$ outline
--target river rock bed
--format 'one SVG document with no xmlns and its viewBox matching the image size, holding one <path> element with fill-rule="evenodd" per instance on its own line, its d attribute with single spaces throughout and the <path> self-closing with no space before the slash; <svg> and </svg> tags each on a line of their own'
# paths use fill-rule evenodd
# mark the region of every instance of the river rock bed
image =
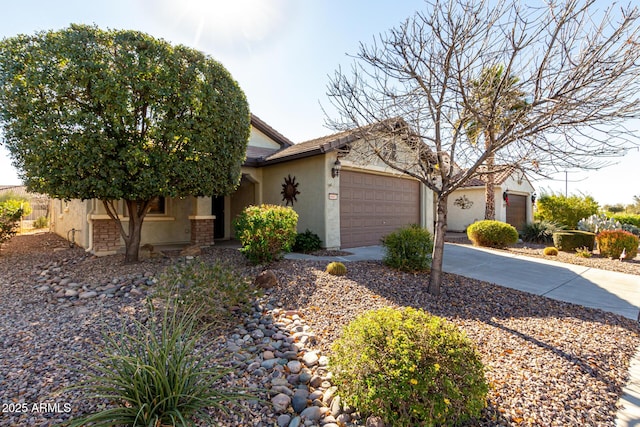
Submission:
<svg viewBox="0 0 640 427">
<path fill-rule="evenodd" d="M 332 341 L 340 334 L 341 327 L 365 310 L 389 305 L 419 307 L 456 323 L 476 344 L 487 369 L 486 375 L 491 387 L 483 417 L 472 425 L 614 426 L 617 401 L 627 377 L 629 360 L 640 344 L 637 323 L 615 315 L 447 274 L 441 296 L 436 298 L 426 293 L 424 275 L 397 273 L 375 262 L 349 263 L 347 276 L 337 277 L 324 273 L 325 262 L 284 260 L 270 266 L 280 283 L 266 292 L 230 330 L 209 332 L 207 345 L 221 365 L 234 369 L 221 386 L 239 386 L 261 399 L 242 402 L 231 415 L 212 413 L 222 426 L 238 426 L 365 425 L 365 421 L 343 403 L 326 366 Z M 80 381 L 77 359 L 91 355 L 105 330 L 118 330 L 122 324 L 147 316 L 144 298 L 153 288 L 163 269 L 176 260 L 168 256 L 131 265 L 122 265 L 118 257 L 92 258 L 79 249 L 67 248 L 55 235 L 21 236 L 4 245 L 0 263 L 0 402 L 7 410 L 0 413 L 0 426 L 49 426 L 80 413 L 90 411 L 107 402 L 89 400 L 79 391 L 62 391 L 65 387 Z M 210 248 L 200 257 L 205 260 L 231 262 L 252 278 L 263 268 L 248 265 L 237 250 Z M 95 293 L 88 297 L 59 295 L 70 288 Z"/>
</svg>

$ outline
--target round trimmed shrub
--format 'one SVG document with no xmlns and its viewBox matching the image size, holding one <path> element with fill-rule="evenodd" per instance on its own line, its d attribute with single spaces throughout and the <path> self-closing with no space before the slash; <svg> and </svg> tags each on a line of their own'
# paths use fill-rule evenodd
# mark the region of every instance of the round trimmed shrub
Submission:
<svg viewBox="0 0 640 427">
<path fill-rule="evenodd" d="M 488 247 L 501 248 L 517 243 L 519 236 L 517 230 L 509 224 L 504 222 L 493 220 L 481 220 L 470 225 L 467 229 L 467 235 L 474 245 Z"/>
<path fill-rule="evenodd" d="M 256 264 L 268 262 L 279 259 L 284 252 L 290 252 L 295 242 L 298 214 L 290 207 L 263 204 L 259 206 L 249 206 L 242 211 L 234 221 L 235 234 L 242 244 L 242 251 L 250 261 Z"/>
<path fill-rule="evenodd" d="M 431 233 L 427 230 L 417 225 L 411 225 L 399 229 L 382 238 L 382 244 L 385 249 L 385 254 L 383 260 L 385 265 L 404 271 L 422 271 L 430 269 L 433 246 L 433 239 Z"/>
<path fill-rule="evenodd" d="M 546 247 L 545 249 L 544 247 L 543 254 L 546 256 L 557 256 L 558 254 L 558 249 L 554 247 Z"/>
<path fill-rule="evenodd" d="M 456 425 L 478 417 L 485 406 L 488 388 L 484 375 L 484 368 L 472 342 L 453 324 L 423 311 L 410 308 L 396 309 L 388 307 L 366 312 L 355 319 L 344 328 L 341 338 L 334 342 L 329 366 L 334 374 L 334 382 L 345 402 L 359 410 L 364 416 L 373 415 L 381 417 L 388 426 L 426 425 Z"/>
<path fill-rule="evenodd" d="M 553 233 L 553 241 L 555 247 L 564 252 L 575 252 L 576 249 L 585 247 L 590 250 L 594 249 L 596 235 L 592 232 L 577 230 L 566 230 Z"/>
<path fill-rule="evenodd" d="M 626 251 L 626 255 L 624 259 L 629 260 L 634 258 L 637 256 L 639 243 L 639 238 L 631 233 L 623 230 L 613 230 L 609 231 L 603 231 L 597 235 L 596 239 L 598 244 L 599 251 L 601 256 L 619 259 L 624 249 Z"/>
</svg>

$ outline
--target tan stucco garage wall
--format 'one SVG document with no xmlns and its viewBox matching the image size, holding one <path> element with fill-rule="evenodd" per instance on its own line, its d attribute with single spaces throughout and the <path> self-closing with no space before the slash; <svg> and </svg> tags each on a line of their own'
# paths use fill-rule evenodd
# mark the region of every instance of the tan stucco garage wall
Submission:
<svg viewBox="0 0 640 427">
<path fill-rule="evenodd" d="M 327 187 L 330 176 L 330 167 L 327 171 L 326 155 L 319 155 L 311 157 L 270 166 L 263 168 L 262 202 L 267 204 L 286 205 L 282 198 L 282 185 L 286 177 L 291 176 L 298 185 L 297 189 L 301 193 L 296 196 L 297 200 L 293 205 L 293 209 L 299 214 L 298 231 L 302 232 L 308 229 L 317 234 L 323 240 L 323 245 L 328 247 L 332 244 L 325 222 L 326 201 L 328 197 Z"/>
</svg>

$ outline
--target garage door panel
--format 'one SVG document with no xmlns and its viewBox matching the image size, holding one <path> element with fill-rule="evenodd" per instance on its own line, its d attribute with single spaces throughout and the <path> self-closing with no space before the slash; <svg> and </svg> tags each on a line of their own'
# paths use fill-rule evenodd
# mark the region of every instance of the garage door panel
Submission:
<svg viewBox="0 0 640 427">
<path fill-rule="evenodd" d="M 509 202 L 506 209 L 506 222 L 510 224 L 520 231 L 526 224 L 526 215 L 527 197 L 522 195 L 517 195 L 509 194 Z"/>
<path fill-rule="evenodd" d="M 380 244 L 381 237 L 404 225 L 420 222 L 419 183 L 413 180 L 351 171 L 342 171 L 340 175 L 340 186 L 341 244 L 342 248 Z"/>
</svg>

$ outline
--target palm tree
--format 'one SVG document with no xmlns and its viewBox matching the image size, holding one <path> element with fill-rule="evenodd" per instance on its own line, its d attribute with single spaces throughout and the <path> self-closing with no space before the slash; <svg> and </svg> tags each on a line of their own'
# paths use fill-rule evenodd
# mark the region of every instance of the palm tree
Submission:
<svg viewBox="0 0 640 427">
<path fill-rule="evenodd" d="M 514 122 L 516 114 L 522 111 L 527 105 L 524 92 L 517 87 L 519 79 L 513 75 L 507 76 L 503 65 L 500 64 L 484 68 L 478 79 L 471 80 L 470 96 L 467 102 L 461 123 L 470 141 L 475 145 L 482 137 L 487 151 L 491 150 L 497 135 Z M 485 219 L 495 219 L 495 193 L 494 189 L 495 179 L 494 174 L 495 158 L 493 153 L 487 157 L 485 164 L 486 168 L 485 181 Z"/>
</svg>

